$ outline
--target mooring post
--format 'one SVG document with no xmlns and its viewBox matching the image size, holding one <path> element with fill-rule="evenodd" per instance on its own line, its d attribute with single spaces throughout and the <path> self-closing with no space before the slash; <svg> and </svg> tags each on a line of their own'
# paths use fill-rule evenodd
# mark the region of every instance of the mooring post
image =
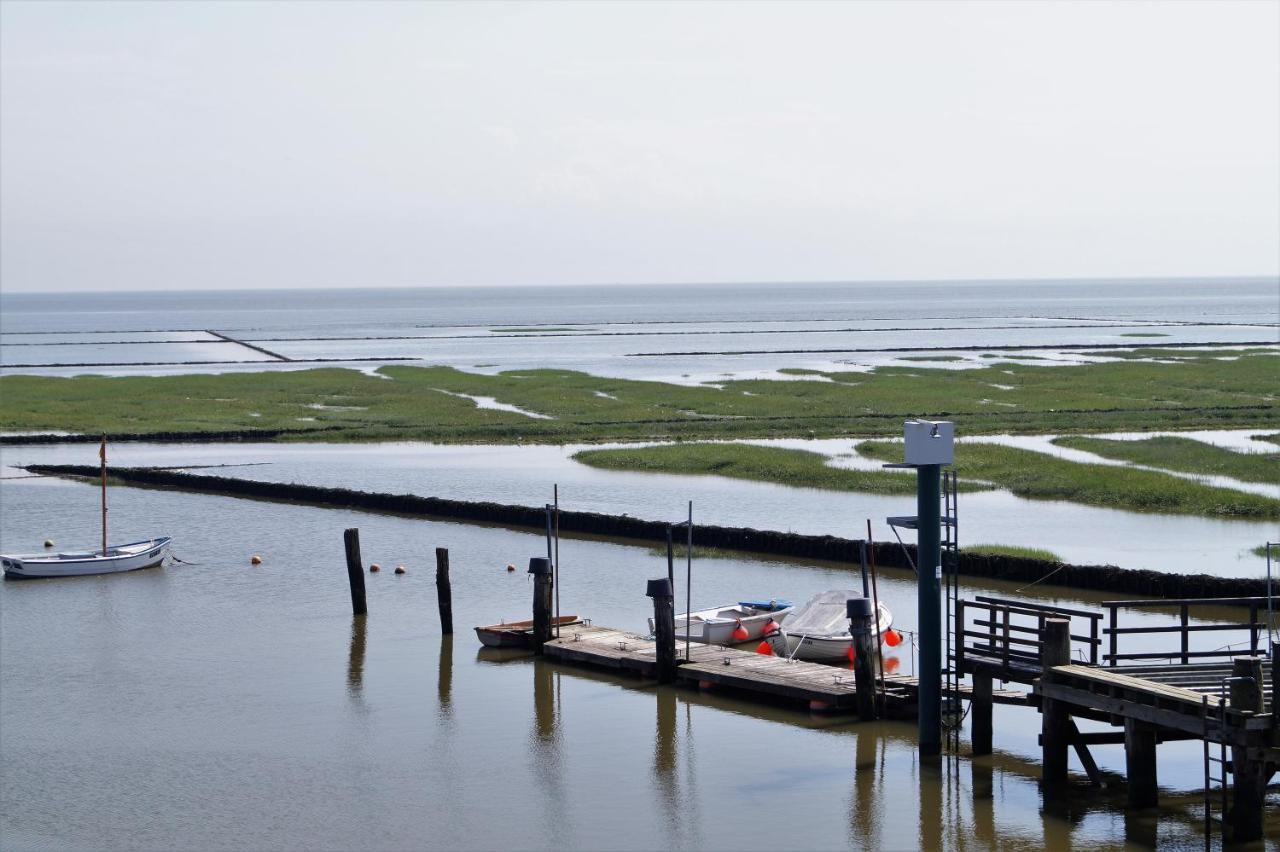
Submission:
<svg viewBox="0 0 1280 852">
<path fill-rule="evenodd" d="M 1229 818 L 1232 843 L 1240 843 L 1263 839 L 1267 774 L 1265 761 L 1251 757 L 1248 747 L 1232 746 L 1232 763 L 1233 785 Z M 1262 659 L 1257 657 L 1236 657 L 1233 664 L 1229 703 L 1230 709 L 1250 713 L 1261 713 L 1264 709 L 1262 682 Z"/>
<path fill-rule="evenodd" d="M 533 601 L 533 648 L 536 654 L 542 655 L 544 644 L 551 639 L 552 588 L 551 561 L 544 557 L 534 557 L 529 560 L 528 574 L 533 575 L 534 584 Z"/>
<path fill-rule="evenodd" d="M 1041 695 L 1042 729 L 1041 741 L 1042 751 L 1043 782 L 1047 790 L 1056 791 L 1065 786 L 1068 776 L 1068 752 L 1070 745 L 1070 714 L 1066 704 Z M 1063 618 L 1046 618 L 1040 635 L 1041 647 L 1042 683 L 1052 683 L 1052 667 L 1069 664 L 1070 660 L 1070 620 Z"/>
<path fill-rule="evenodd" d="M 349 528 L 344 531 L 344 543 L 351 597 L 354 615 L 362 615 L 367 613 L 364 574 L 360 548 L 358 528 Z"/>
<path fill-rule="evenodd" d="M 437 568 L 436 573 L 436 583 L 441 624 L 443 634 L 448 635 L 453 634 L 451 592 L 451 583 L 449 573 L 449 552 L 447 548 L 436 548 L 435 552 Z"/>
<path fill-rule="evenodd" d="M 674 596 L 673 585 L 669 577 L 648 580 L 646 595 L 653 599 L 656 648 L 657 676 L 660 685 L 674 682 L 676 674 Z"/>
<path fill-rule="evenodd" d="M 873 602 L 867 597 L 847 599 L 846 610 L 850 625 L 854 658 L 856 701 L 859 718 L 864 721 L 876 720 L 874 639 L 873 620 Z"/>
<path fill-rule="evenodd" d="M 991 754 L 993 749 L 993 677 L 988 673 L 974 672 L 972 676 L 971 731 L 972 755 L 977 756 Z"/>
<path fill-rule="evenodd" d="M 1140 809 L 1156 807 L 1158 802 L 1157 751 L 1157 731 L 1153 726 L 1129 717 L 1124 724 L 1124 740 L 1127 782 L 1127 801 L 1130 808 Z"/>
</svg>

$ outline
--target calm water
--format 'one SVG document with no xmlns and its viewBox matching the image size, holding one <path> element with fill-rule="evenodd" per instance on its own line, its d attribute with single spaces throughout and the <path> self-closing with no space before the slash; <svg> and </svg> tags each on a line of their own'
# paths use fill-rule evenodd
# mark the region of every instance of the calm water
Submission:
<svg viewBox="0 0 1280 852">
<path fill-rule="evenodd" d="M 1198 848 L 1199 746 L 1183 742 L 1160 746 L 1164 807 L 1157 815 L 1128 819 L 1111 794 L 1080 794 L 1069 807 L 1044 807 L 1036 785 L 1038 717 L 1032 710 L 997 708 L 997 755 L 935 771 L 917 765 L 911 724 L 866 724 L 540 663 L 524 657 L 481 652 L 469 626 L 527 614 L 532 591 L 526 574 L 502 569 L 544 551 L 542 538 L 510 530 L 119 487 L 112 492 L 112 526 L 120 540 L 166 532 L 177 537 L 176 554 L 189 563 L 125 576 L 0 584 L 0 842 L 3 848 L 609 849 L 914 848 L 1142 848 Z M 598 541 L 562 542 L 562 606 L 600 623 L 641 629 L 648 610 L 643 581 L 666 567 L 646 549 Z M 66 546 L 95 539 L 98 493 L 92 486 L 39 479 L 0 481 L 0 549 L 35 550 L 46 536 Z M 759 595 L 797 598 L 858 582 L 846 568 L 743 559 L 715 559 L 695 563 L 694 606 Z M 370 616 L 353 624 L 342 559 L 341 529 L 360 526 L 365 560 L 410 566 L 407 576 L 368 575 Z M 431 554 L 437 545 L 451 548 L 457 634 L 451 643 L 438 636 Z M 912 578 L 889 571 L 880 588 L 904 630 L 915 624 Z M 1122 752 L 1113 747 L 1094 749 L 1104 769 L 1122 771 Z M 907 649 L 891 653 L 887 666 L 910 672 L 913 662 Z"/>
<path fill-rule="evenodd" d="M 1276 343 L 1280 338 L 1280 283 L 1272 279 L 1183 279 L 1174 281 L 974 282 L 736 285 L 669 287 L 494 288 L 45 295 L 0 295 L 0 361 L 6 372 L 73 374 L 101 364 L 96 371 L 163 374 L 215 370 L 299 369 L 322 359 L 364 359 L 350 363 L 367 368 L 396 359 L 483 371 L 544 366 L 615 376 L 705 382 L 729 375 L 773 375 L 778 368 L 847 369 L 893 362 L 905 352 L 944 347 L 1131 345 L 1159 343 Z M 272 355 L 210 334 L 213 330 L 269 350 Z"/>
</svg>

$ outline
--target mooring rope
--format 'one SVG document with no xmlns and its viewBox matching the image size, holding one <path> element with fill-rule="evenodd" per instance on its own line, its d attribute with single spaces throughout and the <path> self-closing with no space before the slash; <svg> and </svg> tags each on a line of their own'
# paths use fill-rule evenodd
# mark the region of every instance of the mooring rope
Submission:
<svg viewBox="0 0 1280 852">
<path fill-rule="evenodd" d="M 168 554 L 168 556 L 170 559 L 181 564 L 186 565 L 201 565 L 202 563 L 189 562 L 181 559 L 172 553 Z"/>
<path fill-rule="evenodd" d="M 1038 579 L 1026 585 L 1015 590 L 1014 593 L 1019 593 L 1046 580 L 1050 577 L 1067 567 L 1066 563 L 1058 565 L 1059 566 Z"/>
</svg>

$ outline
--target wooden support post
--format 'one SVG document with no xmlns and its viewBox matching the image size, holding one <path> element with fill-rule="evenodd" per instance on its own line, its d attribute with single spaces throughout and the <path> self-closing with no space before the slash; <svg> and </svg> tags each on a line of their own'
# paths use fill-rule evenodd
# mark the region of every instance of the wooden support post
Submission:
<svg viewBox="0 0 1280 852">
<path fill-rule="evenodd" d="M 646 594 L 653 599 L 656 648 L 657 677 L 660 684 L 667 684 L 674 682 L 676 677 L 674 595 L 673 585 L 670 579 L 665 577 L 648 581 Z"/>
<path fill-rule="evenodd" d="M 447 548 L 435 548 L 437 569 L 436 574 L 436 583 L 442 634 L 449 635 L 453 633 L 451 592 L 451 584 L 449 572 L 449 552 Z"/>
<path fill-rule="evenodd" d="M 1140 809 L 1156 807 L 1158 803 L 1157 758 L 1157 731 L 1152 725 L 1130 718 L 1125 720 L 1125 749 L 1127 784 L 1127 801 L 1130 808 Z"/>
<path fill-rule="evenodd" d="M 1042 721 L 1042 780 L 1047 791 L 1056 792 L 1065 787 L 1068 777 L 1068 750 L 1070 746 L 1070 716 L 1068 706 L 1059 701 L 1043 698 L 1041 703 Z M 1042 679 L 1052 683 L 1052 667 L 1070 663 L 1070 620 L 1063 618 L 1046 618 L 1040 635 L 1041 649 Z"/>
<path fill-rule="evenodd" d="M 991 754 L 993 749 L 993 677 L 988 673 L 975 672 L 972 677 L 973 685 L 971 707 L 971 732 L 972 752 L 974 756 Z"/>
<path fill-rule="evenodd" d="M 345 552 L 353 611 L 353 615 L 365 615 L 367 611 L 364 574 L 360 548 L 358 528 L 350 528 L 345 530 L 344 535 Z"/>
<path fill-rule="evenodd" d="M 533 603 L 533 651 L 540 656 L 543 652 L 543 645 L 551 639 L 552 603 L 552 577 L 550 560 L 543 557 L 530 558 L 528 573 L 533 575 L 534 582 Z"/>
<path fill-rule="evenodd" d="M 847 616 L 850 622 L 854 660 L 856 703 L 860 720 L 873 722 L 876 718 L 875 673 L 875 650 L 876 635 L 873 629 L 874 609 L 873 603 L 868 597 L 848 599 L 846 605 Z"/>
<path fill-rule="evenodd" d="M 1228 816 L 1231 843 L 1242 843 L 1263 839 L 1266 785 L 1269 775 L 1264 761 L 1251 756 L 1248 748 L 1233 746 L 1232 751 L 1232 801 Z M 1264 707 L 1262 685 L 1262 660 L 1257 657 L 1238 657 L 1234 659 L 1229 702 L 1230 709 L 1253 713 L 1261 713 Z"/>
<path fill-rule="evenodd" d="M 1093 786 L 1100 788 L 1103 784 L 1103 778 L 1083 736 L 1078 729 L 1074 719 L 1070 719 L 1069 724 L 1072 746 Z"/>
</svg>

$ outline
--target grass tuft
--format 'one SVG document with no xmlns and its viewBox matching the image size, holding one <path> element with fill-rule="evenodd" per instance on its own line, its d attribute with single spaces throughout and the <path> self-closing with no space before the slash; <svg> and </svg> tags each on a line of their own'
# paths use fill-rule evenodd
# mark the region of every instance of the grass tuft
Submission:
<svg viewBox="0 0 1280 852">
<path fill-rule="evenodd" d="M 1012 557 L 1055 562 L 1062 562 L 1061 558 L 1056 554 L 1046 549 L 997 544 L 980 544 L 961 548 L 964 553 L 971 554 Z"/>
<path fill-rule="evenodd" d="M 1106 458 L 1188 473 L 1229 477 L 1243 481 L 1274 484 L 1280 485 L 1280 453 L 1263 451 L 1248 453 L 1231 450 L 1188 438 L 1172 436 L 1161 436 L 1135 440 L 1121 440 L 1073 436 L 1057 438 L 1052 441 L 1055 445 L 1090 452 Z"/>
</svg>

